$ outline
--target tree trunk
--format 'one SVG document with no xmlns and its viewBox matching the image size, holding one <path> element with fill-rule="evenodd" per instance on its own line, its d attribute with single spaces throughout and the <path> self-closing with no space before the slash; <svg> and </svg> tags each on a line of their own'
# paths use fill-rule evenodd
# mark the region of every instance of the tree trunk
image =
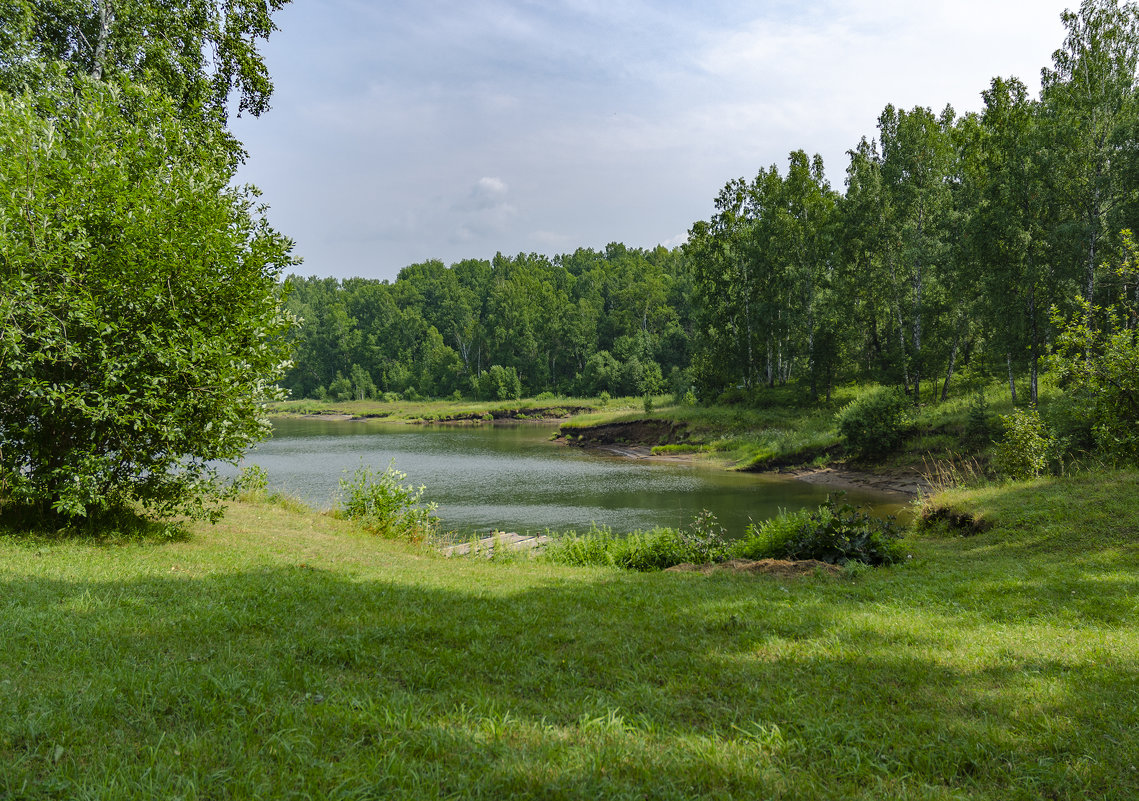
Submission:
<svg viewBox="0 0 1139 801">
<path fill-rule="evenodd" d="M 901 351 L 900 355 L 902 364 L 904 387 L 907 392 L 909 392 L 911 384 L 908 366 L 908 362 L 905 335 L 905 329 L 900 296 L 898 291 L 896 273 L 892 258 L 890 264 L 891 280 L 894 286 L 895 292 L 895 309 L 897 318 L 898 332 L 898 340 Z"/>
<path fill-rule="evenodd" d="M 114 11 L 110 0 L 99 0 L 99 28 L 93 60 L 92 76 L 97 80 L 102 80 L 108 40 L 110 35 L 110 28 L 114 21 Z"/>
<path fill-rule="evenodd" d="M 959 332 L 955 337 L 950 354 L 947 371 L 940 398 L 940 402 L 946 402 L 948 395 L 948 391 L 952 377 L 954 373 L 955 365 L 960 339 Z"/>
<path fill-rule="evenodd" d="M 1006 359 L 1011 399 L 1013 404 L 1017 402 L 1015 381 L 1013 372 L 1011 352 L 1006 352 Z"/>
<path fill-rule="evenodd" d="M 1038 375 L 1040 355 L 1039 350 L 1039 329 L 1036 314 L 1035 294 L 1036 289 L 1034 284 L 1029 291 L 1029 310 L 1031 321 L 1030 373 L 1030 401 L 1035 406 L 1038 402 Z"/>
</svg>

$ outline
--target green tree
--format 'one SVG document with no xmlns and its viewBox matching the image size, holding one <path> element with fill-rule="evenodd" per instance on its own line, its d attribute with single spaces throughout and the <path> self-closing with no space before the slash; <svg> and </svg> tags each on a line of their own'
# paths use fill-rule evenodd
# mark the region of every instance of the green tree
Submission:
<svg viewBox="0 0 1139 801">
<path fill-rule="evenodd" d="M 909 112 L 888 106 L 879 119 L 882 186 L 887 196 L 885 222 L 886 236 L 884 257 L 890 274 L 888 288 L 894 305 L 904 381 L 915 403 L 920 402 L 921 381 L 931 369 L 931 345 L 935 347 L 943 340 L 938 325 L 946 300 L 942 277 L 948 266 L 948 222 L 954 206 L 951 184 L 956 154 L 951 135 L 954 113 L 950 107 L 937 117 L 928 109 L 918 107 Z"/>
<path fill-rule="evenodd" d="M 1067 318 L 1055 309 L 1052 317 L 1059 329 L 1051 363 L 1077 414 L 1090 427 L 1099 450 L 1135 462 L 1139 461 L 1139 320 L 1139 252 L 1129 231 L 1123 231 L 1123 257 L 1116 272 L 1123 279 L 1121 292 L 1115 303 L 1104 307 L 1095 306 L 1080 298 L 1078 312 Z"/>
<path fill-rule="evenodd" d="M 289 321 L 280 305 L 279 271 L 291 263 L 291 242 L 267 226 L 251 190 L 231 187 L 232 165 L 224 130 L 188 123 L 175 102 L 147 88 L 126 82 L 118 86 L 80 76 L 71 82 L 56 74 L 34 94 L 0 95 L 0 482 L 7 503 L 50 519 L 90 518 L 135 503 L 156 514 L 212 512 L 204 492 L 216 476 L 215 460 L 233 461 L 268 431 L 259 404 L 271 396 L 288 356 L 284 335 Z"/>
<path fill-rule="evenodd" d="M 70 75 L 85 75 L 104 80 L 128 78 L 172 99 L 181 118 L 225 123 L 233 95 L 237 94 L 239 111 L 259 115 L 268 109 L 273 86 L 257 46 L 276 29 L 271 16 L 290 0 L 0 0 L 0 18 L 4 23 L 0 41 L 0 89 L 15 94 L 38 86 L 56 64 L 64 64 Z"/>
<path fill-rule="evenodd" d="M 1139 4 L 1114 0 L 1083 0 L 1078 11 L 1066 11 L 1062 17 L 1067 33 L 1063 46 L 1053 54 L 1053 67 L 1042 71 L 1043 122 L 1049 137 L 1047 172 L 1051 178 L 1050 193 L 1064 210 L 1066 218 L 1057 232 L 1075 273 L 1082 272 L 1082 294 L 1089 303 L 1096 303 L 1096 273 L 1105 241 L 1125 226 L 1116 217 L 1132 190 L 1122 169 L 1126 153 L 1135 149 L 1129 135 L 1135 130 L 1138 107 L 1136 96 L 1136 71 L 1139 64 Z"/>
</svg>

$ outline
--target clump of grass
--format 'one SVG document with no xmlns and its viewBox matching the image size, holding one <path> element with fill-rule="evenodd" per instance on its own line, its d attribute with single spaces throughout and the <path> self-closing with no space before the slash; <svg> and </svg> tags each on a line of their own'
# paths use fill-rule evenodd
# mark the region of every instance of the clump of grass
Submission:
<svg viewBox="0 0 1139 801">
<path fill-rule="evenodd" d="M 829 497 L 827 502 L 816 509 L 781 514 L 773 519 L 749 525 L 743 538 L 733 541 L 726 538 L 726 532 L 711 513 L 705 510 L 685 529 L 659 528 L 618 536 L 606 527 L 593 527 L 582 536 L 572 532 L 553 538 L 543 557 L 557 563 L 582 566 L 607 566 L 639 571 L 660 570 L 680 564 L 709 564 L 734 559 L 813 559 L 839 565 L 856 562 L 874 566 L 892 564 L 904 557 L 901 542 L 903 531 L 891 518 L 879 519 L 849 504 L 839 504 Z"/>
<path fill-rule="evenodd" d="M 545 560 L 560 564 L 579 566 L 605 566 L 638 571 L 659 570 L 693 560 L 698 552 L 685 539 L 679 530 L 668 528 L 656 528 L 646 531 L 635 531 L 625 535 L 616 535 L 607 527 L 594 525 L 584 534 L 568 532 L 553 539 L 542 555 Z"/>
</svg>

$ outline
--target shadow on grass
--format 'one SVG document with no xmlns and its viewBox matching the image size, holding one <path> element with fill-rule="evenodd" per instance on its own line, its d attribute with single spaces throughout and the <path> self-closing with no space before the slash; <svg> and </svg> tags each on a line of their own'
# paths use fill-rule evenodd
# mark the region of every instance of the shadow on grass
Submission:
<svg viewBox="0 0 1139 801">
<path fill-rule="evenodd" d="M 88 525 L 65 525 L 53 526 L 40 522 L 30 521 L 27 517 L 4 509 L 0 514 L 0 542 L 28 546 L 55 545 L 63 543 L 104 546 L 127 545 L 159 545 L 190 540 L 191 535 L 185 524 L 179 521 L 155 521 L 130 513 L 117 514 Z"/>
<path fill-rule="evenodd" d="M 1012 629 L 935 608 L 908 620 L 900 582 L 874 590 L 839 580 L 789 584 L 769 580 L 711 579 L 657 574 L 557 583 L 504 596 L 481 584 L 458 590 L 351 577 L 300 566 L 196 577 L 156 576 L 115 582 L 20 578 L 0 582 L 0 797 L 22 797 L 20 787 L 60 786 L 62 794 L 125 798 L 178 794 L 194 797 L 508 797 L 517 798 L 868 797 L 1130 798 L 1139 792 L 1139 780 L 1129 767 L 1139 747 L 1139 708 L 1133 653 L 1086 658 L 1053 636 L 1023 643 Z"/>
</svg>

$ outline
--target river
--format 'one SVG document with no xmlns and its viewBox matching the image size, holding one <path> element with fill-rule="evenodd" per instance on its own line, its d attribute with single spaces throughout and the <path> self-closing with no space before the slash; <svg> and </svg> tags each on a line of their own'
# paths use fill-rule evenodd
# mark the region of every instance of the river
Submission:
<svg viewBox="0 0 1139 801">
<path fill-rule="evenodd" d="M 627 459 L 552 443 L 557 424 L 527 423 L 484 425 L 412 425 L 365 421 L 279 419 L 274 422 L 274 435 L 248 454 L 244 462 L 265 468 L 271 489 L 290 494 L 315 507 L 330 508 L 337 502 L 339 481 L 364 464 L 381 471 L 391 463 L 407 475 L 406 483 L 427 486 L 423 499 L 437 503 L 444 530 L 470 535 L 500 530 L 524 532 L 586 530 L 594 523 L 622 532 L 659 526 L 686 527 L 703 508 L 712 511 L 731 536 L 740 536 L 749 521 L 765 520 L 783 510 L 813 507 L 825 501 L 828 489 L 782 476 L 734 473 L 707 465 Z M 872 506 L 878 514 L 892 514 L 901 508 L 897 497 L 869 492 L 847 492 L 847 501 Z"/>
</svg>

